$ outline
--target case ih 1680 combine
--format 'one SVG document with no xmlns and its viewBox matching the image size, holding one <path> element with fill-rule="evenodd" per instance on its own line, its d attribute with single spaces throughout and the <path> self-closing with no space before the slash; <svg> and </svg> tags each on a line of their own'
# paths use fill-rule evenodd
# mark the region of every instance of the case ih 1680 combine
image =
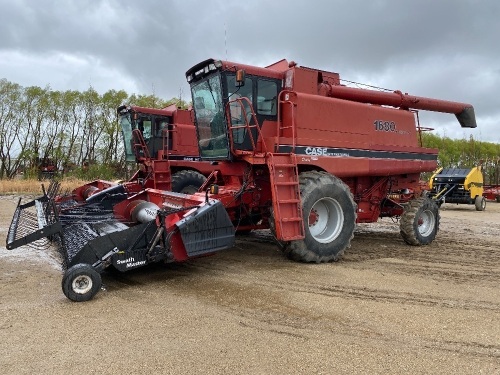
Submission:
<svg viewBox="0 0 500 375">
<path fill-rule="evenodd" d="M 270 228 L 284 252 L 291 259 L 304 262 L 327 262 L 337 260 L 350 244 L 357 223 L 375 222 L 380 217 L 399 217 L 401 237 L 410 245 L 426 245 L 434 240 L 439 226 L 438 205 L 423 194 L 419 182 L 420 173 L 434 171 L 437 165 L 437 150 L 419 146 L 419 126 L 416 110 L 428 110 L 455 114 L 462 127 L 477 127 L 472 105 L 413 96 L 407 94 L 351 88 L 341 85 L 339 74 L 299 66 L 284 60 L 264 68 L 217 60 L 208 59 L 188 70 L 186 76 L 191 88 L 200 159 L 212 163 L 213 171 L 198 191 L 189 195 L 168 191 L 171 184 L 169 159 L 151 160 L 148 166 L 150 178 L 145 182 L 140 179 L 121 185 L 107 187 L 94 183 L 77 188 L 72 196 L 59 196 L 55 184 L 40 198 L 18 206 L 8 233 L 7 245 L 8 249 L 49 238 L 57 243 L 64 255 L 65 271 L 62 282 L 63 293 L 72 301 L 90 300 L 101 287 L 101 272 L 109 266 L 125 271 L 155 262 L 179 262 L 213 253 L 233 246 L 236 230 Z M 135 130 L 130 145 L 139 154 L 148 152 L 141 131 Z M 39 229 L 26 232 L 24 224 L 31 218 Z"/>
</svg>

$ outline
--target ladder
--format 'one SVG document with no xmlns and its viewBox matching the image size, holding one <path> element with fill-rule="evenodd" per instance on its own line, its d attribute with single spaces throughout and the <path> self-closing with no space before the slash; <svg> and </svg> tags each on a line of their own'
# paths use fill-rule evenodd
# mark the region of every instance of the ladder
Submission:
<svg viewBox="0 0 500 375">
<path fill-rule="evenodd" d="M 170 164 L 169 160 L 152 160 L 152 169 L 151 174 L 152 172 L 153 185 L 155 189 L 164 190 L 171 190 L 171 173 Z"/>
<path fill-rule="evenodd" d="M 304 225 L 300 195 L 298 170 L 295 159 L 294 154 L 276 154 L 268 153 L 266 160 L 270 174 L 270 180 L 272 192 L 274 217 L 275 221 L 276 235 L 278 240 L 284 241 L 299 240 L 304 238 Z"/>
</svg>

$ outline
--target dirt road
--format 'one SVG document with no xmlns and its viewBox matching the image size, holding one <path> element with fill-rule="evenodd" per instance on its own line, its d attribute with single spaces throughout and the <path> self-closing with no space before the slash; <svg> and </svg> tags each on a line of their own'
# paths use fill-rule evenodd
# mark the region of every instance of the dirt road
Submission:
<svg viewBox="0 0 500 375">
<path fill-rule="evenodd" d="M 16 202 L 14 197 L 0 197 L 0 373 L 13 374 L 386 374 L 500 374 L 500 203 L 489 202 L 485 212 L 476 212 L 473 206 L 445 205 L 441 213 L 441 229 L 435 242 L 427 247 L 409 247 L 400 239 L 398 225 L 387 218 L 376 224 L 359 225 L 350 249 L 340 262 L 316 265 L 300 264 L 286 260 L 265 232 L 239 238 L 234 248 L 213 256 L 181 264 L 144 268 L 118 275 L 103 274 L 104 289 L 89 303 L 73 303 L 62 295 L 60 267 L 51 253 L 25 249 L 5 250 L 6 233 Z"/>
</svg>

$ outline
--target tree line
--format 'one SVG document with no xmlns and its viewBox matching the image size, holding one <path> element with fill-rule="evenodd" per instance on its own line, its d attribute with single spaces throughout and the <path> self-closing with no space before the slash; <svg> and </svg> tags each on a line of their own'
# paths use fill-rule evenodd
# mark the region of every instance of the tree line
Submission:
<svg viewBox="0 0 500 375">
<path fill-rule="evenodd" d="M 86 166 L 105 166 L 119 170 L 124 164 L 123 142 L 116 109 L 124 103 L 145 107 L 164 108 L 173 103 L 186 109 L 187 103 L 178 99 L 165 100 L 153 95 L 130 95 L 123 91 L 110 90 L 101 95 L 91 87 L 84 92 L 74 91 L 57 91 L 47 87 L 43 88 L 35 86 L 27 87 L 1 79 L 0 84 L 0 178 L 12 178 L 21 172 L 27 173 L 36 171 L 42 160 L 56 161 L 58 170 L 78 170 Z"/>
<path fill-rule="evenodd" d="M 56 160 L 58 169 L 67 171 L 73 169 L 80 171 L 87 165 L 103 178 L 115 171 L 115 176 L 119 178 L 125 164 L 123 144 L 116 108 L 125 103 L 144 107 L 163 108 L 173 104 L 186 108 L 189 104 L 176 98 L 165 100 L 153 95 L 130 95 L 123 91 L 110 90 L 101 95 L 92 88 L 82 92 L 76 91 L 56 91 L 48 87 L 44 88 L 33 86 L 27 88 L 1 78 L 0 83 L 0 178 L 13 178 L 21 171 L 28 173 L 37 169 L 41 160 Z M 469 139 L 452 139 L 423 131 L 422 136 L 422 146 L 439 149 L 438 164 L 443 167 L 460 168 L 471 168 L 482 163 L 485 182 L 489 184 L 500 184 L 500 144 L 478 141 L 471 136 Z"/>
</svg>

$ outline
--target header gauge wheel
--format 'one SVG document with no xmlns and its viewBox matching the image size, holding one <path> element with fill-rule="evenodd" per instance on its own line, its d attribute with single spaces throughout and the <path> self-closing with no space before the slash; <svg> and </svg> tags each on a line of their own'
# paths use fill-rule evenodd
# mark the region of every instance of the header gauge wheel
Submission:
<svg viewBox="0 0 500 375">
<path fill-rule="evenodd" d="M 71 300 L 77 302 L 87 301 L 93 298 L 100 289 L 102 284 L 101 276 L 91 265 L 85 264 L 76 264 L 67 270 L 64 275 L 62 281 L 62 290 L 66 297 Z"/>
</svg>

